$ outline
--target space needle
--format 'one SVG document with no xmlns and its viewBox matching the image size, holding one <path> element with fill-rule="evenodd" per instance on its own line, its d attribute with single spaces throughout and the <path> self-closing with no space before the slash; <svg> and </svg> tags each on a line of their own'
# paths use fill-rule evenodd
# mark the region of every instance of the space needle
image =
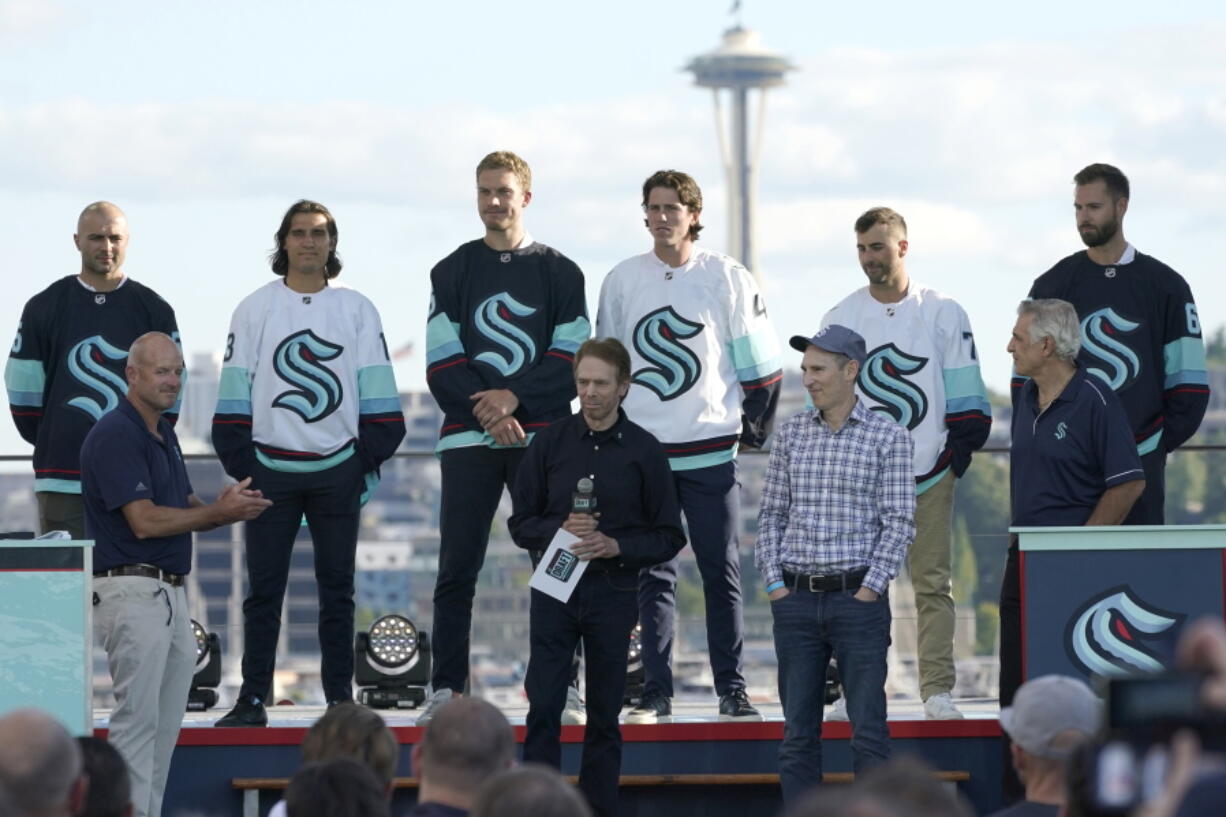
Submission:
<svg viewBox="0 0 1226 817">
<path fill-rule="evenodd" d="M 716 123 L 720 150 L 728 185 L 728 253 L 750 269 L 762 285 L 753 228 L 756 203 L 755 176 L 762 140 L 766 90 L 783 84 L 785 73 L 796 68 L 782 56 L 763 48 L 759 33 L 742 27 L 739 22 L 724 33 L 721 44 L 714 50 L 693 58 L 684 70 L 694 73 L 696 86 L 712 88 L 715 102 Z M 755 88 L 759 91 L 753 143 L 750 139 L 750 95 Z M 725 125 L 721 91 L 727 89 L 731 98 L 731 127 Z"/>
</svg>

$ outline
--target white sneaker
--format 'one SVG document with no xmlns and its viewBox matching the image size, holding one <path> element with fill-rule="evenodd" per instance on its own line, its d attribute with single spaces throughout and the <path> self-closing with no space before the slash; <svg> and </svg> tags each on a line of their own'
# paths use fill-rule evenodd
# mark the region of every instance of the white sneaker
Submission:
<svg viewBox="0 0 1226 817">
<path fill-rule="evenodd" d="M 827 706 L 824 716 L 824 721 L 830 722 L 835 721 L 840 721 L 845 722 L 849 720 L 845 695 L 838 698 L 833 704 Z"/>
<path fill-rule="evenodd" d="M 577 688 L 568 684 L 566 702 L 562 714 L 561 721 L 562 725 L 586 725 L 587 719 L 585 704 Z"/>
<path fill-rule="evenodd" d="M 924 710 L 925 718 L 931 720 L 956 720 L 964 718 L 963 714 L 957 709 L 950 694 L 946 692 L 930 696 L 924 703 Z"/>
<path fill-rule="evenodd" d="M 447 687 L 442 689 L 435 690 L 428 696 L 416 721 L 416 726 L 425 726 L 442 705 L 453 698 L 453 691 Z"/>
</svg>

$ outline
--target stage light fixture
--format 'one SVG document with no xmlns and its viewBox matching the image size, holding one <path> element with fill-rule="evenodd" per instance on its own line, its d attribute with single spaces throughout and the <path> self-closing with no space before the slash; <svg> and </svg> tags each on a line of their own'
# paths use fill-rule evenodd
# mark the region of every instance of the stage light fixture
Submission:
<svg viewBox="0 0 1226 817">
<path fill-rule="evenodd" d="M 355 638 L 355 678 L 359 687 L 358 702 L 373 708 L 414 708 L 424 702 L 431 672 L 431 654 L 428 634 L 418 630 L 407 617 L 395 613 L 378 618 L 366 632 L 358 632 Z"/>
<path fill-rule="evenodd" d="M 636 623 L 629 640 L 627 674 L 624 701 L 625 705 L 636 705 L 642 696 L 645 683 L 645 672 L 642 659 L 641 624 Z"/>
<path fill-rule="evenodd" d="M 221 652 L 219 636 L 215 633 L 208 633 L 201 624 L 193 619 L 190 624 L 196 644 L 196 655 L 195 672 L 189 694 L 187 711 L 205 711 L 216 705 L 218 698 L 216 688 L 221 684 Z"/>
</svg>

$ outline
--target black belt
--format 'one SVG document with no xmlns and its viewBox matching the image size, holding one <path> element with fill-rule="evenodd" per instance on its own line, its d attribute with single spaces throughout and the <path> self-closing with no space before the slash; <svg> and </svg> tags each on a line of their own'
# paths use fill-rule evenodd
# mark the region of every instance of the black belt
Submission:
<svg viewBox="0 0 1226 817">
<path fill-rule="evenodd" d="M 185 575 L 166 572 L 155 566 L 144 564 L 121 565 L 107 570 L 93 572 L 95 578 L 104 577 L 119 577 L 136 576 L 157 579 L 175 587 L 183 586 L 185 579 Z"/>
<path fill-rule="evenodd" d="M 868 571 L 867 566 L 840 573 L 828 574 L 799 574 L 784 570 L 783 579 L 788 589 L 795 591 L 804 590 L 815 593 L 858 589 Z"/>
</svg>

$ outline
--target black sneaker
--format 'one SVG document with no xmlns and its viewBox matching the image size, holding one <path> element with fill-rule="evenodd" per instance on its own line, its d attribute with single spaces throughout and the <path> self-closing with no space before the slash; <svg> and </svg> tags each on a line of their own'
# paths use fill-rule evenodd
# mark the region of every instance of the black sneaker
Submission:
<svg viewBox="0 0 1226 817">
<path fill-rule="evenodd" d="M 230 712 L 215 723 L 216 727 L 265 727 L 269 722 L 264 704 L 257 698 L 249 696 L 241 696 Z"/>
<path fill-rule="evenodd" d="M 744 689 L 738 688 L 720 697 L 719 708 L 719 720 L 724 721 L 759 721 L 764 720 L 758 710 L 751 705 Z"/>
<path fill-rule="evenodd" d="M 655 723 L 662 719 L 668 718 L 671 714 L 671 703 L 669 698 L 657 693 L 651 693 L 645 695 L 637 706 L 625 715 L 624 719 L 625 723 Z"/>
</svg>

